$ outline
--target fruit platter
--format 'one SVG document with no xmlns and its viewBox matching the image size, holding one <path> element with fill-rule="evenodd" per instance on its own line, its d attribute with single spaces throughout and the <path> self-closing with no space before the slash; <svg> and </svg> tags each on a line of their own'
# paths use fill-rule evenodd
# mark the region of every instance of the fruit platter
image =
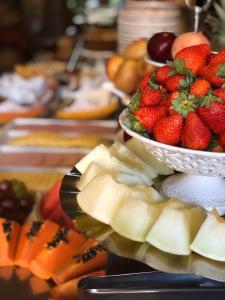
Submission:
<svg viewBox="0 0 225 300">
<path fill-rule="evenodd" d="M 165 199 L 157 190 L 160 185 L 161 179 L 174 172 L 168 166 L 160 162 L 143 147 L 142 143 L 135 139 L 131 139 L 123 144 L 117 142 L 108 148 L 102 145 L 98 146 L 79 162 L 71 172 L 65 176 L 61 188 L 61 199 L 62 207 L 71 219 L 75 219 L 75 223 L 79 230 L 100 241 L 105 248 L 116 255 L 141 261 L 153 268 L 164 272 L 196 274 L 225 282 L 224 260 L 223 256 L 224 250 L 222 245 L 224 226 L 224 221 L 215 210 L 209 214 L 205 209 L 174 199 Z M 140 149 L 147 152 L 145 156 L 141 155 Z M 140 157 L 145 158 L 145 163 Z M 103 161 L 103 157 L 108 158 Z"/>
<path fill-rule="evenodd" d="M 74 224 L 65 214 L 61 207 L 59 197 L 59 191 L 61 184 L 61 179 L 56 182 L 53 187 L 43 192 L 38 192 L 30 189 L 30 183 L 26 184 L 22 181 L 8 178 L 0 181 L 0 239 L 1 243 L 0 256 L 0 282 L 1 292 L 5 299 L 15 299 L 15 293 L 21 290 L 20 297 L 24 299 L 38 299 L 36 300 L 48 299 L 51 295 L 55 299 L 77 299 L 77 284 L 80 279 L 90 274 L 97 276 L 106 274 L 104 269 L 107 259 L 107 253 L 97 241 L 91 238 L 87 238 L 75 230 Z M 43 173 L 41 177 L 46 177 Z"/>
<path fill-rule="evenodd" d="M 223 69 L 225 62 L 225 50 L 214 54 L 207 43 L 185 48 L 178 52 L 173 61 L 159 68 L 151 75 L 147 74 L 140 84 L 128 107 L 120 116 L 120 124 L 124 131 L 123 140 L 110 146 L 99 145 L 75 165 L 74 169 L 65 176 L 61 188 L 61 199 L 62 207 L 71 219 L 75 219 L 75 223 L 80 231 L 100 241 L 106 249 L 117 255 L 141 261 L 153 268 L 164 272 L 194 274 L 225 282 L 225 247 L 224 240 L 225 220 L 220 216 L 224 214 L 224 171 L 225 153 L 223 139 L 225 133 L 224 110 L 224 81 Z"/>
<path fill-rule="evenodd" d="M 224 193 L 225 189 L 223 172 L 225 159 L 223 139 L 224 133 L 224 91 L 223 87 L 224 79 L 222 72 L 224 65 L 224 50 L 216 54 L 212 53 L 209 44 L 202 44 L 195 46 L 187 47 L 177 53 L 174 60 L 166 65 L 157 69 L 153 75 L 144 79 L 129 106 L 128 110 L 121 115 L 120 124 L 127 133 L 143 142 L 146 148 L 160 160 L 164 162 L 177 171 L 182 172 L 166 179 L 161 188 L 165 196 L 178 198 L 201 206 L 209 210 L 215 207 L 222 216 L 224 212 Z"/>
</svg>

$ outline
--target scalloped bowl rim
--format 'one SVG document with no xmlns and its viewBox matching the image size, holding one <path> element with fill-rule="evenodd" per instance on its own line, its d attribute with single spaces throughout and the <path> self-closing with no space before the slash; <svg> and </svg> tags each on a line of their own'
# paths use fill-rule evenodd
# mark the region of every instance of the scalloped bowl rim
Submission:
<svg viewBox="0 0 225 300">
<path fill-rule="evenodd" d="M 149 56 L 146 55 L 144 58 L 145 62 L 148 64 L 152 65 L 156 67 L 161 67 L 167 64 L 165 63 L 152 60 Z"/>
<path fill-rule="evenodd" d="M 205 151 L 194 150 L 178 147 L 160 143 L 149 138 L 143 136 L 127 128 L 124 124 L 124 119 L 128 111 L 128 109 L 126 109 L 120 114 L 119 118 L 119 122 L 121 127 L 131 136 L 138 139 L 139 140 L 148 145 L 151 145 L 166 149 L 169 150 L 182 152 L 180 153 L 188 155 L 200 156 L 218 158 L 224 158 L 225 160 L 225 153 L 220 153 Z"/>
</svg>

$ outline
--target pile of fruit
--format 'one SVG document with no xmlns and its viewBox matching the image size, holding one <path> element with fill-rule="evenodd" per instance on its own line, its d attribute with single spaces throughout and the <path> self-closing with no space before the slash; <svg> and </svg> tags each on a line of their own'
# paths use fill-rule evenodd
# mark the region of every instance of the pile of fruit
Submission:
<svg viewBox="0 0 225 300">
<path fill-rule="evenodd" d="M 20 223 L 23 223 L 32 210 L 34 205 L 35 200 L 34 199 L 34 195 L 28 190 L 23 182 L 15 180 L 2 180 L 0 183 L 0 217 L 9 219 L 10 220 L 14 220 Z"/>
<path fill-rule="evenodd" d="M 77 196 L 77 203 L 82 210 L 93 218 L 112 227 L 115 232 L 124 237 L 133 241 L 147 243 L 162 251 L 177 255 L 190 255 L 192 251 L 208 258 L 219 261 L 225 261 L 225 240 L 224 236 L 225 228 L 225 221 L 218 214 L 215 210 L 211 213 L 207 213 L 204 209 L 182 201 L 174 199 L 164 199 L 153 187 L 149 187 L 151 180 L 155 178 L 158 174 L 171 174 L 171 170 L 163 164 L 157 161 L 145 148 L 141 142 L 135 139 L 131 139 L 123 145 L 118 143 L 113 144 L 110 148 L 100 145 L 93 150 L 76 165 L 77 170 L 82 174 L 77 186 L 80 191 Z"/>
<path fill-rule="evenodd" d="M 196 45 L 203 44 L 210 44 L 209 40 L 200 32 L 186 32 L 178 36 L 171 32 L 158 32 L 151 37 L 148 41 L 147 48 L 148 54 L 151 59 L 157 62 L 165 63 L 172 58 L 174 58 L 178 52 L 184 48 Z"/>
<path fill-rule="evenodd" d="M 159 68 L 151 75 L 147 74 L 141 82 L 137 91 L 130 103 L 127 115 L 125 119 L 125 125 L 130 129 L 144 135 L 161 143 L 190 149 L 211 151 L 218 152 L 225 152 L 225 50 L 216 54 L 211 52 L 210 44 L 201 44 L 200 45 L 188 47 L 181 50 L 175 55 L 174 61 L 169 62 L 164 66 Z"/>
<path fill-rule="evenodd" d="M 135 92 L 141 79 L 146 71 L 153 72 L 154 68 L 146 63 L 144 59 L 147 53 L 147 39 L 141 39 L 136 41 L 131 44 L 125 50 L 123 54 L 114 54 L 107 60 L 106 65 L 106 72 L 110 80 L 114 83 L 115 87 L 121 90 L 126 93 L 130 94 Z"/>
<path fill-rule="evenodd" d="M 76 285 L 81 278 L 90 274 L 101 275 L 105 274 L 104 268 L 106 263 L 107 253 L 97 242 L 92 239 L 87 239 L 79 233 L 68 228 L 61 227 L 57 224 L 50 221 L 40 221 L 28 222 L 22 226 L 15 222 L 1 218 L 0 221 L 0 267 L 8 267 L 14 266 L 21 267 L 28 270 L 37 277 L 45 280 L 52 279 L 57 286 L 51 289 L 54 299 L 77 299 Z"/>
</svg>

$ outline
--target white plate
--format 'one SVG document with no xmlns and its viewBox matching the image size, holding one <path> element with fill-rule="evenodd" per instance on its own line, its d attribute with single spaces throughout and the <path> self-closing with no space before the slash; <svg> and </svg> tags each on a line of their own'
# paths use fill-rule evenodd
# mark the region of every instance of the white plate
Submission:
<svg viewBox="0 0 225 300">
<path fill-rule="evenodd" d="M 153 60 L 146 56 L 144 57 L 146 58 L 144 58 L 147 63 L 157 67 L 161 67 L 165 65 L 165 63 L 158 62 Z"/>
<path fill-rule="evenodd" d="M 102 86 L 103 88 L 109 91 L 114 95 L 118 97 L 125 106 L 128 106 L 130 102 L 130 96 L 128 95 L 124 92 L 116 88 L 113 82 L 111 81 L 107 81 L 102 84 Z"/>
</svg>

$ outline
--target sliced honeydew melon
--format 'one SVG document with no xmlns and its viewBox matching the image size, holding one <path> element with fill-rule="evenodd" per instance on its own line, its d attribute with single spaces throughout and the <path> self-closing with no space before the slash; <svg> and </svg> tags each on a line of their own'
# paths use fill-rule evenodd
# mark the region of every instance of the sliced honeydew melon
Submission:
<svg viewBox="0 0 225 300">
<path fill-rule="evenodd" d="M 191 249 L 195 252 L 203 256 L 214 260 L 221 261 L 225 262 L 225 222 L 218 214 L 215 210 L 211 213 L 209 213 L 207 218 L 202 225 L 195 238 L 191 245 Z"/>
<path fill-rule="evenodd" d="M 136 139 L 132 138 L 133 139 L 128 140 L 125 144 L 126 147 L 141 159 L 147 164 L 157 171 L 157 173 L 161 175 L 170 175 L 174 173 L 173 169 L 172 169 L 164 163 L 160 161 L 146 149 L 142 142 L 141 142 Z"/>
<path fill-rule="evenodd" d="M 161 250 L 172 254 L 181 255 L 189 255 L 191 252 L 190 246 L 198 231 L 200 227 L 204 221 L 207 215 L 204 209 L 196 207 L 179 209 L 172 207 L 166 207 L 162 212 L 157 221 L 152 228 L 147 236 L 146 240 L 152 245 Z"/>
</svg>

